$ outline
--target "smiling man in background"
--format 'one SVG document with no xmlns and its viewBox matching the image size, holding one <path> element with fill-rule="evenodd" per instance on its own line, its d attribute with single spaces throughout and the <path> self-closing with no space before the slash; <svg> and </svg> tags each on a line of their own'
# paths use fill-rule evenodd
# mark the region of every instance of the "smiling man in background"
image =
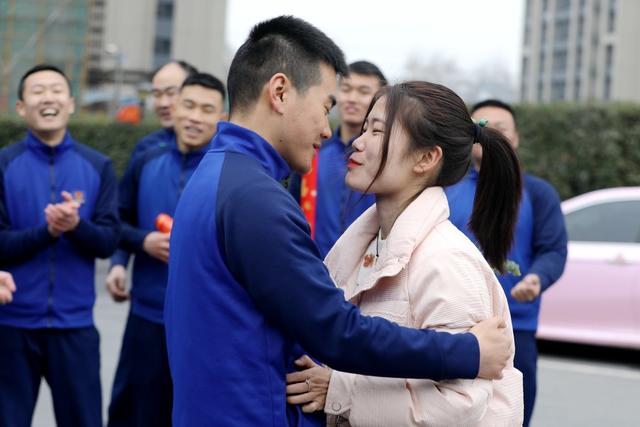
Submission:
<svg viewBox="0 0 640 427">
<path fill-rule="evenodd" d="M 73 139 L 67 129 L 69 118 L 76 108 L 68 79 L 59 68 L 49 65 L 38 65 L 26 72 L 20 81 L 16 109 L 28 128 L 26 139 L 0 150 L 0 268 L 12 273 L 18 290 L 11 303 L 0 307 L 0 426 L 30 426 L 41 378 L 45 378 L 51 389 L 57 425 L 62 426 L 94 427 L 102 426 L 99 337 L 93 321 L 95 259 L 109 257 L 116 248 L 120 231 L 117 213 L 116 180 L 111 161 L 105 156 Z"/>
<path fill-rule="evenodd" d="M 130 253 L 134 253 L 132 299 L 131 307 L 123 339 L 121 353 L 112 391 L 108 425 L 113 427 L 128 426 L 171 426 L 172 386 L 167 357 L 163 314 L 164 298 L 167 281 L 167 264 L 170 250 L 169 233 L 157 231 L 155 225 L 158 214 L 173 215 L 179 197 L 193 172 L 208 149 L 219 120 L 226 118 L 224 111 L 225 88 L 221 81 L 207 73 L 197 73 L 187 77 L 180 89 L 172 116 L 175 121 L 175 138 L 168 144 L 149 149 L 133 159 L 120 184 L 120 213 L 123 223 L 121 248 L 112 259 L 113 264 L 124 269 L 128 262 Z M 108 289 L 115 301 L 124 301 L 130 297 L 125 288 L 109 284 Z"/>
</svg>

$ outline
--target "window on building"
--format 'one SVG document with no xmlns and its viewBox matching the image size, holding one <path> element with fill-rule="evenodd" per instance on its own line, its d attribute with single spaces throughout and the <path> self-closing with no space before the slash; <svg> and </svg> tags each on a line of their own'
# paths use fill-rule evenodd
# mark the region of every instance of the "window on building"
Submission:
<svg viewBox="0 0 640 427">
<path fill-rule="evenodd" d="M 569 37 L 569 19 L 564 19 L 556 21 L 554 35 L 554 43 L 557 45 L 566 45 L 567 41 Z"/>
<path fill-rule="evenodd" d="M 571 0 L 556 0 L 556 13 L 564 12 L 568 12 L 570 10 Z"/>
<path fill-rule="evenodd" d="M 544 98 L 544 83 L 542 78 L 541 76 L 538 80 L 537 87 L 537 100 L 538 102 L 542 102 Z"/>
<path fill-rule="evenodd" d="M 551 101 L 559 101 L 564 100 L 565 90 L 565 82 L 563 81 L 556 81 L 552 83 L 551 90 Z"/>
<path fill-rule="evenodd" d="M 580 74 L 582 70 L 583 51 L 581 46 L 578 46 L 576 50 L 575 61 L 575 65 L 574 69 L 576 74 Z"/>
<path fill-rule="evenodd" d="M 581 85 L 581 81 L 579 76 L 576 76 L 574 80 L 574 84 L 573 97 L 574 101 L 578 101 L 582 98 L 580 97 Z"/>
<path fill-rule="evenodd" d="M 557 80 L 562 79 L 564 80 L 566 72 L 567 66 L 567 50 L 558 51 L 554 52 L 552 60 L 552 77 Z"/>
<path fill-rule="evenodd" d="M 173 10 L 174 6 L 172 1 L 159 1 L 157 7 L 157 15 L 156 13 L 157 18 L 172 19 L 173 15 Z"/>
<path fill-rule="evenodd" d="M 617 4 L 616 0 L 609 0 L 608 16 L 607 23 L 607 31 L 612 34 L 615 30 L 616 12 L 616 8 Z"/>
</svg>

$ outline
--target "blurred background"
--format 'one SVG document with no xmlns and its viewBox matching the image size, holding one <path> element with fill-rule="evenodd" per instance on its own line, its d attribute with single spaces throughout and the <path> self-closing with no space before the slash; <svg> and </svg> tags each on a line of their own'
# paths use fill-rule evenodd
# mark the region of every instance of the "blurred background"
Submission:
<svg viewBox="0 0 640 427">
<path fill-rule="evenodd" d="M 21 138 L 25 127 L 15 116 L 16 88 L 23 73 L 36 63 L 47 62 L 60 66 L 71 80 L 78 110 L 70 126 L 75 138 L 111 155 L 120 174 L 137 139 L 159 126 L 150 109 L 150 77 L 155 69 L 171 59 L 182 59 L 224 80 L 233 55 L 255 23 L 282 14 L 296 15 L 321 28 L 344 49 L 348 62 L 364 59 L 377 64 L 392 82 L 416 78 L 442 83 L 456 91 L 469 104 L 492 96 L 515 104 L 521 140 L 519 152 L 526 170 L 552 182 L 564 201 L 594 190 L 616 187 L 637 187 L 631 192 L 601 193 L 564 205 L 570 241 L 566 275 L 544 297 L 540 328 L 541 350 L 538 397 L 532 425 L 539 426 L 636 426 L 640 391 L 640 123 L 640 0 L 456 0 L 334 1 L 311 2 L 288 0 L 0 0 L 0 147 Z M 102 336 L 104 404 L 108 402 L 127 306 L 112 304 L 104 290 L 105 265 L 101 265 L 97 279 L 96 321 Z M 43 385 L 34 422 L 37 427 L 54 425 L 48 389 Z M 589 277 L 573 275 L 588 262 L 605 266 Z"/>
</svg>

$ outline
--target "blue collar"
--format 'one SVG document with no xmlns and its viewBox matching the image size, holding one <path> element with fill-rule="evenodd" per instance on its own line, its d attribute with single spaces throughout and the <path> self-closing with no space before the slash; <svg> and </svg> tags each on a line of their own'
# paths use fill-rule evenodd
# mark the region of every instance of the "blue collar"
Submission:
<svg viewBox="0 0 640 427">
<path fill-rule="evenodd" d="M 166 141 L 171 147 L 170 152 L 176 157 L 180 159 L 186 159 L 187 162 L 194 160 L 199 163 L 202 158 L 212 147 L 211 141 L 210 142 L 197 150 L 185 153 L 183 153 L 179 150 L 175 133 Z"/>
<path fill-rule="evenodd" d="M 49 146 L 43 142 L 34 134 L 30 130 L 27 132 L 27 136 L 24 141 L 25 145 L 30 149 L 35 151 L 37 153 L 43 154 L 47 156 L 51 156 L 52 155 L 56 156 L 66 151 L 73 146 L 74 142 L 68 130 L 66 131 L 62 141 L 54 147 Z"/>
<path fill-rule="evenodd" d="M 470 179 L 474 181 L 477 181 L 479 176 L 479 174 L 474 165 L 472 163 L 469 170 L 469 171 L 467 175 L 468 179 Z"/>
<path fill-rule="evenodd" d="M 289 166 L 276 150 L 263 138 L 252 130 L 237 125 L 229 122 L 220 121 L 217 126 L 217 132 L 211 144 L 212 149 L 218 151 L 224 151 L 241 153 L 246 154 L 256 159 L 275 180 L 280 181 L 289 176 L 291 171 Z"/>
</svg>

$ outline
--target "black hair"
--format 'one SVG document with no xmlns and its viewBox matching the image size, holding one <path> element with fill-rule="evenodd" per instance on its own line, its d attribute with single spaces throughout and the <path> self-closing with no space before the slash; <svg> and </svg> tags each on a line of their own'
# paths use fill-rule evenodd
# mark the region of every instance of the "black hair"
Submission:
<svg viewBox="0 0 640 427">
<path fill-rule="evenodd" d="M 72 92 L 71 85 L 70 81 L 66 75 L 61 69 L 56 66 L 49 64 L 39 64 L 27 70 L 21 78 L 18 87 L 17 94 L 19 100 L 23 101 L 24 84 L 27 78 L 31 75 L 38 72 L 43 71 L 52 71 L 57 73 L 63 76 L 68 86 L 70 95 Z"/>
<path fill-rule="evenodd" d="M 385 86 L 389 83 L 386 78 L 380 69 L 374 64 L 370 62 L 366 61 L 357 61 L 352 63 L 348 66 L 350 75 L 352 73 L 367 76 L 373 76 L 378 78 L 380 86 Z"/>
<path fill-rule="evenodd" d="M 186 73 L 188 77 L 194 74 L 198 73 L 198 69 L 191 64 L 183 60 L 172 60 L 155 69 L 152 74 L 152 80 L 159 71 L 167 65 L 172 64 L 176 64 L 181 67 L 182 70 Z"/>
<path fill-rule="evenodd" d="M 386 97 L 386 115 L 381 162 L 374 180 L 378 178 L 384 169 L 388 155 L 390 138 L 394 124 L 400 124 L 410 139 L 410 151 L 439 146 L 443 153 L 441 167 L 435 182 L 426 184 L 445 187 L 455 184 L 465 176 L 471 164 L 471 151 L 474 143 L 480 143 L 483 149 L 483 155 L 469 227 L 475 235 L 488 262 L 496 269 L 503 273 L 508 252 L 512 244 L 522 191 L 522 177 L 518 158 L 511 144 L 499 131 L 477 125 L 472 120 L 462 99 L 451 90 L 442 85 L 419 81 L 411 81 L 381 89 L 371 102 L 367 117 L 378 99 Z"/>
<path fill-rule="evenodd" d="M 320 63 L 325 63 L 330 66 L 339 74 L 348 74 L 343 52 L 332 40 L 321 31 L 304 20 L 290 16 L 280 16 L 270 20 L 262 22 L 253 27 L 248 38 L 236 53 L 232 61 L 227 82 L 231 113 L 238 109 L 242 110 L 248 108 L 257 100 L 264 85 L 275 74 L 279 72 L 284 73 L 291 81 L 297 91 L 303 93 L 310 87 L 320 82 Z"/>
<path fill-rule="evenodd" d="M 513 119 L 515 125 L 516 119 L 516 115 L 514 110 L 511 105 L 507 103 L 497 99 L 487 99 L 473 105 L 470 110 L 470 115 L 474 113 L 478 110 L 485 107 L 494 107 L 502 109 L 508 111 L 511 115 Z"/>
<path fill-rule="evenodd" d="M 208 73 L 197 72 L 187 77 L 181 86 L 181 90 L 185 87 L 195 85 L 204 87 L 210 89 L 215 90 L 221 93 L 224 102 L 226 95 L 225 87 L 221 80 L 212 75 Z"/>
</svg>

